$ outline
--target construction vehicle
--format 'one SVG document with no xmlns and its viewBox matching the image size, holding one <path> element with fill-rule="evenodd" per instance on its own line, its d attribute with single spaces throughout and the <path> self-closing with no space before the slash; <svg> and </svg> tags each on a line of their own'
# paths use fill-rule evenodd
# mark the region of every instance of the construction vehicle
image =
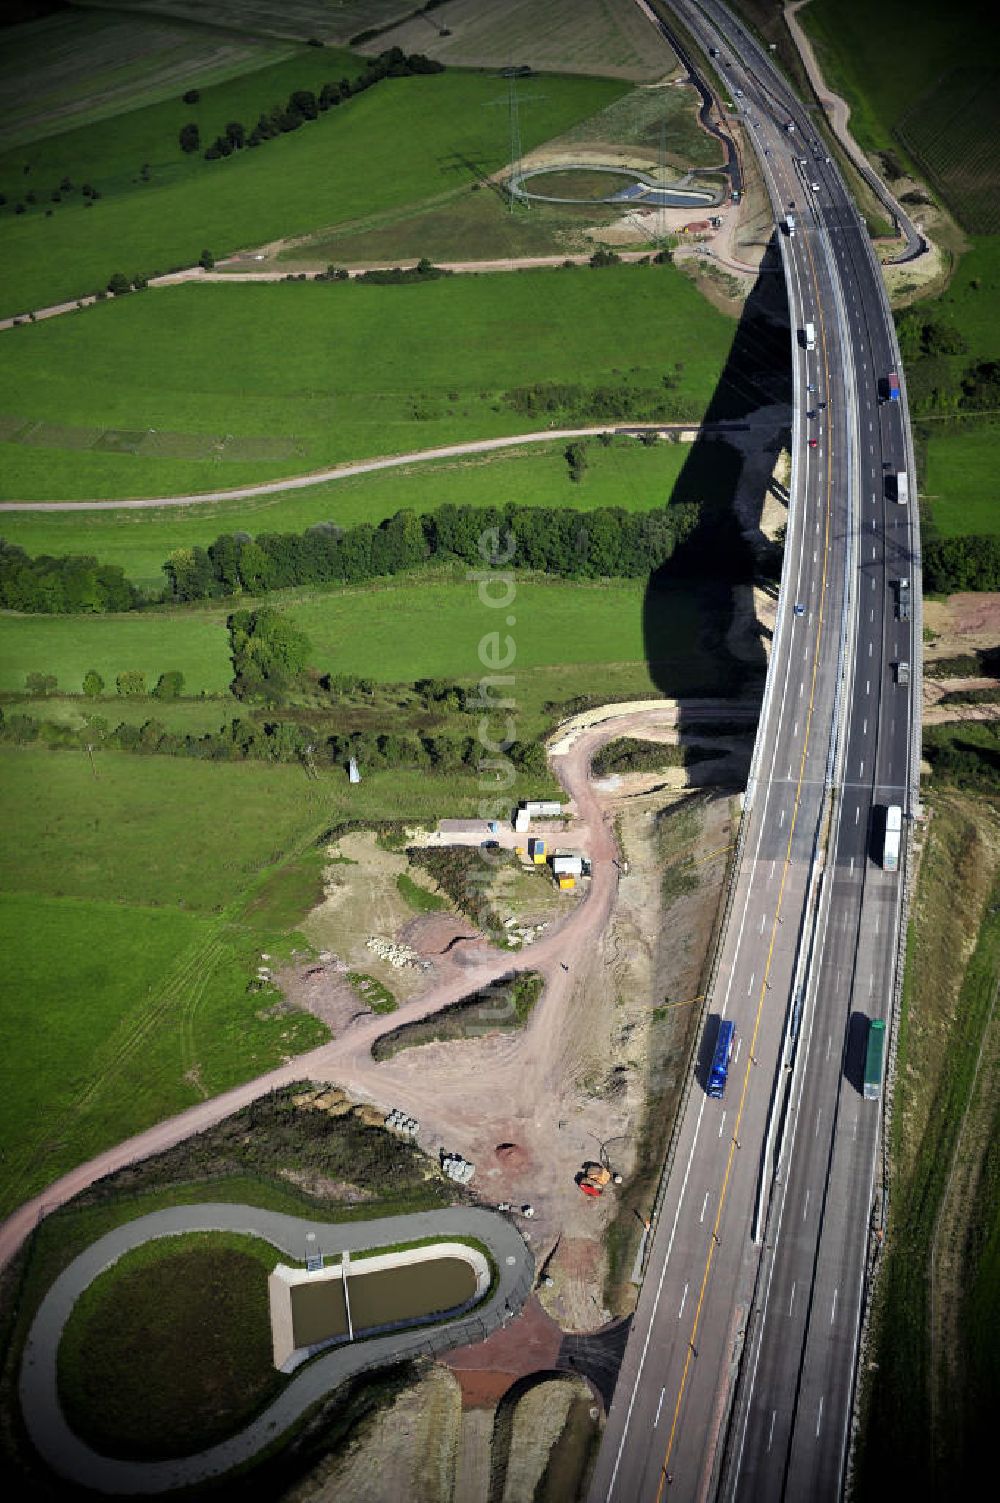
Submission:
<svg viewBox="0 0 1000 1503">
<path fill-rule="evenodd" d="M 607 1167 L 599 1163 L 589 1162 L 584 1164 L 576 1176 L 576 1182 L 582 1193 L 593 1198 L 600 1197 L 608 1185 L 612 1183 L 620 1184 L 622 1180 L 621 1175 L 613 1175 Z"/>
</svg>

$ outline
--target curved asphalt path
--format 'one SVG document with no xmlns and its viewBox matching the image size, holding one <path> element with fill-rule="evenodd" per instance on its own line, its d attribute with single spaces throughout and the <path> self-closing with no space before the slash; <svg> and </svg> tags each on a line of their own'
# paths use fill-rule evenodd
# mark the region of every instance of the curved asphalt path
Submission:
<svg viewBox="0 0 1000 1503">
<path fill-rule="evenodd" d="M 19 1385 L 22 1414 L 34 1445 L 55 1472 L 77 1484 L 114 1494 L 151 1494 L 197 1485 L 245 1463 L 287 1431 L 303 1414 L 348 1378 L 365 1369 L 434 1349 L 441 1350 L 482 1338 L 519 1310 L 533 1285 L 533 1258 L 513 1223 L 495 1213 L 465 1206 L 350 1224 L 314 1222 L 253 1207 L 225 1204 L 170 1207 L 120 1226 L 90 1246 L 54 1282 L 38 1310 L 25 1349 Z M 208 1230 L 244 1233 L 268 1240 L 295 1261 L 304 1257 L 306 1233 L 315 1233 L 317 1250 L 330 1255 L 437 1236 L 473 1236 L 488 1247 L 499 1271 L 495 1290 L 475 1312 L 442 1326 L 401 1331 L 335 1349 L 311 1362 L 290 1382 L 277 1399 L 242 1431 L 212 1448 L 189 1457 L 155 1463 L 103 1457 L 79 1439 L 64 1420 L 57 1394 L 57 1355 L 60 1339 L 75 1302 L 96 1277 L 128 1252 L 149 1241 L 168 1236 Z"/>
</svg>

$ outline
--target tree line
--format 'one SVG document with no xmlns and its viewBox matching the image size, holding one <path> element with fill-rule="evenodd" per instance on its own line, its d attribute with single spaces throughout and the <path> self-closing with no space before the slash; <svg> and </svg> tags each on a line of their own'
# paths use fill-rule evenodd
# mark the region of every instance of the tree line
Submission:
<svg viewBox="0 0 1000 1503">
<path fill-rule="evenodd" d="M 147 755 L 167 755 L 210 761 L 298 763 L 308 769 L 345 769 L 354 757 L 363 773 L 399 769 L 438 774 L 479 770 L 483 754 L 482 743 L 473 735 L 356 732 L 332 733 L 295 719 L 236 718 L 213 732 L 197 735 L 172 730 L 155 716 L 140 724 L 121 722 L 115 725 L 99 714 L 90 715 L 81 727 L 16 711 L 0 709 L 0 744 L 44 746 L 54 750 L 108 749 Z M 545 751 L 536 743 L 516 741 L 505 752 L 518 770 L 532 777 L 545 777 Z"/>
<path fill-rule="evenodd" d="M 932 537 L 924 543 L 922 563 L 924 588 L 929 592 L 948 594 L 960 591 L 1000 591 L 1000 537 L 989 535 L 967 535 L 955 537 Z"/>
<path fill-rule="evenodd" d="M 394 47 L 366 61 L 365 71 L 352 80 L 345 78 L 324 83 L 318 94 L 310 89 L 295 89 L 286 102 L 261 113 L 256 123 L 249 131 L 242 121 L 231 121 L 203 152 L 204 159 L 211 161 L 219 160 L 247 148 L 255 148 L 267 141 L 297 130 L 343 102 L 365 91 L 384 79 L 444 72 L 444 65 L 421 54 L 405 54 L 401 48 Z M 201 150 L 201 134 L 197 122 L 188 122 L 180 129 L 178 141 L 181 151 L 189 155 Z M 193 99 L 185 94 L 185 102 L 197 102 L 196 90 Z"/>
<path fill-rule="evenodd" d="M 120 566 L 102 564 L 90 555 L 40 556 L 32 558 L 22 549 L 0 538 L 0 607 L 27 612 L 57 614 L 119 612 L 135 609 L 141 602 L 140 591 L 126 578 Z"/>
<path fill-rule="evenodd" d="M 163 566 L 168 580 L 166 599 L 179 602 L 221 597 L 244 592 L 255 594 L 293 586 L 333 583 L 353 584 L 411 569 L 430 560 L 451 559 L 481 565 L 480 539 L 489 529 L 511 539 L 511 567 L 579 578 L 640 577 L 667 563 L 698 526 L 700 509 L 696 503 L 682 503 L 642 514 L 618 508 L 600 508 L 586 514 L 565 508 L 506 506 L 485 509 L 448 504 L 427 515 L 404 510 L 376 525 L 365 523 L 344 530 L 329 522 L 311 525 L 304 533 L 223 534 L 208 546 L 175 550 Z"/>
</svg>

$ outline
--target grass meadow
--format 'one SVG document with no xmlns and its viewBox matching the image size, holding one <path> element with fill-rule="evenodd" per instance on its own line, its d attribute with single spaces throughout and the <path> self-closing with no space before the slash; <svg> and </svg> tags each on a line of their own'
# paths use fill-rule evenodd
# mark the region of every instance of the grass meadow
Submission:
<svg viewBox="0 0 1000 1503">
<path fill-rule="evenodd" d="M 679 416 L 697 419 L 710 399 L 732 342 L 733 324 L 710 308 L 675 268 L 627 265 L 600 270 L 577 268 L 449 278 L 420 285 L 384 287 L 353 284 L 189 285 L 149 292 L 13 331 L 5 337 L 0 413 L 79 431 L 115 428 L 137 438 L 155 429 L 153 453 L 137 454 L 3 443 L 4 495 L 13 499 L 157 496 L 306 472 L 323 464 L 544 427 L 500 401 L 502 392 L 541 381 L 619 386 L 626 379 L 657 390 L 669 375 Z M 172 458 L 170 435 L 200 434 L 291 438 L 297 458 L 277 461 Z"/>
<path fill-rule="evenodd" d="M 375 524 L 405 507 L 426 514 L 447 503 L 485 507 L 514 502 L 520 505 L 570 506 L 582 511 L 611 505 L 642 512 L 665 504 L 690 453 L 688 446 L 662 442 L 649 447 L 632 438 L 620 437 L 607 448 L 595 441 L 587 443 L 587 471 L 583 483 L 572 482 L 563 443 L 541 444 L 447 460 L 428 461 L 269 495 L 176 508 L 67 512 L 9 512 L 0 517 L 0 531 L 6 540 L 22 547 L 30 554 L 84 552 L 121 567 L 141 587 L 154 590 L 164 584 L 162 565 L 174 548 L 209 544 L 223 532 L 303 531 L 315 522 L 332 521 L 345 528 L 364 522 Z"/>
<path fill-rule="evenodd" d="M 908 109 L 950 69 L 968 63 L 970 57 L 982 64 L 996 60 L 996 31 L 991 7 L 978 0 L 959 8 L 944 8 L 934 0 L 885 0 L 876 7 L 864 0 L 813 0 L 797 17 L 812 39 L 826 79 L 834 89 L 845 94 L 851 105 L 851 131 L 867 150 L 887 149 L 894 146 L 893 129 Z"/>
<path fill-rule="evenodd" d="M 574 581 L 528 576 L 516 580 L 516 602 L 501 620 L 478 601 L 476 587 L 459 571 L 428 570 L 341 590 L 274 592 L 267 602 L 287 612 L 312 641 L 311 664 L 323 672 L 353 674 L 384 683 L 407 683 L 426 676 L 472 681 L 480 677 L 479 642 L 489 632 L 509 630 L 516 644 L 515 672 L 540 686 L 529 698 L 533 714 L 545 700 L 562 701 L 578 694 L 609 691 L 614 672 L 625 672 L 630 692 L 652 692 L 656 682 L 677 694 L 711 694 L 737 678 L 721 646 L 729 610 L 696 585 L 674 580 L 650 604 L 643 581 Z M 52 617 L 7 615 L 0 622 L 0 692 L 23 695 L 28 672 L 54 674 L 62 693 L 80 693 L 85 672 L 94 667 L 112 695 L 117 673 L 131 669 L 145 670 L 150 690 L 161 672 L 180 670 L 185 676 L 185 695 L 225 695 L 232 675 L 225 620 L 237 602 L 229 600 L 183 610 L 148 611 L 118 616 Z M 148 699 L 146 711 L 172 725 L 173 706 Z M 239 710 L 235 700 L 216 701 L 217 726 Z M 115 699 L 96 704 L 94 711 L 117 723 Z M 124 701 L 129 719 L 137 713 L 136 702 Z"/>
<path fill-rule="evenodd" d="M 970 427 L 968 432 L 949 432 L 940 437 L 934 436 L 932 424 L 927 424 L 930 434 L 926 447 L 926 473 L 921 501 L 941 536 L 1000 534 L 1000 507 L 996 496 L 997 432 L 993 426 Z"/>
<path fill-rule="evenodd" d="M 178 669 L 185 674 L 185 692 L 190 695 L 224 692 L 232 676 L 224 614 L 150 612 L 123 616 L 0 616 L 0 692 L 23 692 L 28 672 L 54 673 L 63 692 L 81 693 L 83 676 L 94 667 L 113 693 L 117 673 L 130 670 L 144 671 L 151 691 L 161 673 Z"/>
<path fill-rule="evenodd" d="M 203 141 L 235 117 L 251 127 L 259 113 L 286 99 L 291 90 L 344 74 L 342 60 L 315 49 L 305 49 L 290 60 L 203 91 L 198 107 L 166 103 L 38 142 L 30 175 L 40 199 L 37 207 L 16 217 L 10 196 L 24 190 L 24 150 L 13 150 L 0 165 L 0 186 L 10 200 L 0 219 L 0 253 L 4 267 L 1 313 L 16 314 L 97 290 L 118 270 L 131 277 L 195 263 L 205 246 L 217 256 L 291 235 L 303 235 L 378 210 L 423 202 L 428 197 L 497 170 L 507 158 L 509 136 L 505 109 L 486 107 L 506 100 L 504 81 L 483 74 L 456 73 L 387 80 L 298 130 L 220 161 L 206 162 L 197 152 L 186 160 L 178 145 L 178 130 L 189 120 L 203 121 Z M 624 86 L 607 80 L 549 76 L 544 79 L 544 98 L 525 118 L 521 133 L 525 151 L 556 135 L 624 92 Z M 89 208 L 77 191 L 49 201 L 65 174 L 75 183 L 89 180 L 104 196 Z M 149 182 L 139 180 L 140 169 L 148 163 Z"/>
</svg>

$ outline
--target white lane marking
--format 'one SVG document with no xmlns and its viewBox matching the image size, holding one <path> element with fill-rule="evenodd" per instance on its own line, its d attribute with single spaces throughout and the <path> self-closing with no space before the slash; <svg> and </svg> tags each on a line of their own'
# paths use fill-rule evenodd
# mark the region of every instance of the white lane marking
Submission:
<svg viewBox="0 0 1000 1503">
<path fill-rule="evenodd" d="M 742 1041 L 742 1036 L 737 1041 L 733 1057 L 734 1066 L 738 1062 Z"/>
<path fill-rule="evenodd" d="M 808 1209 L 811 1190 L 807 1188 L 806 1192 L 804 1205 L 803 1208 L 802 1219 L 805 1220 L 808 1213 Z"/>
<path fill-rule="evenodd" d="M 835 1288 L 832 1304 L 830 1323 L 833 1324 L 835 1319 L 839 1289 Z"/>
<path fill-rule="evenodd" d="M 706 1191 L 700 1218 L 700 1222 L 704 1222 L 710 1192 Z"/>
<path fill-rule="evenodd" d="M 682 1318 L 688 1292 L 689 1285 L 686 1281 L 684 1288 L 678 1312 L 678 1321 Z"/>
<path fill-rule="evenodd" d="M 773 880 L 775 872 L 776 864 L 776 859 L 771 861 L 772 863 L 768 881 Z"/>
<path fill-rule="evenodd" d="M 859 768 L 859 777 L 863 777 L 864 773 L 864 760 L 861 760 Z"/>
<path fill-rule="evenodd" d="M 872 657 L 873 653 L 873 644 L 870 640 L 869 645 L 869 657 Z"/>
<path fill-rule="evenodd" d="M 786 812 L 783 808 L 780 813 L 779 828 L 782 827 L 785 819 L 785 812 Z"/>
<path fill-rule="evenodd" d="M 873 591 L 876 586 L 876 582 L 873 577 L 871 580 L 871 587 Z M 873 525 L 874 528 L 874 522 Z"/>
<path fill-rule="evenodd" d="M 793 773 L 792 764 L 789 764 L 787 778 L 789 782 L 793 781 Z"/>
<path fill-rule="evenodd" d="M 772 1413 L 769 1430 L 768 1445 L 767 1447 L 769 1453 L 771 1450 L 776 1417 L 776 1410 L 772 1410 Z"/>
<path fill-rule="evenodd" d="M 760 929 L 760 933 L 763 934 L 765 927 L 766 919 L 766 915 L 762 914 Z"/>
<path fill-rule="evenodd" d="M 814 1137 L 818 1137 L 819 1129 L 822 1113 L 822 1108 L 817 1108 Z"/>
<path fill-rule="evenodd" d="M 803 693 L 804 689 L 804 681 L 800 681 L 799 696 L 801 697 Z"/>
<path fill-rule="evenodd" d="M 873 544 L 872 551 L 872 559 L 875 560 L 876 556 L 876 548 Z"/>
<path fill-rule="evenodd" d="M 794 1301 L 796 1285 L 793 1281 L 791 1292 L 789 1306 L 789 1315 L 791 1317 Z"/>
<path fill-rule="evenodd" d="M 856 814 L 855 821 L 856 827 L 859 823 L 860 817 L 860 805 L 856 809 Z"/>
<path fill-rule="evenodd" d="M 872 609 L 870 613 L 870 621 L 873 622 L 874 620 L 874 609 Z"/>
<path fill-rule="evenodd" d="M 852 1137 L 856 1141 L 858 1133 L 858 1122 L 857 1118 L 855 1118 Z"/>
<path fill-rule="evenodd" d="M 828 1039 L 826 1053 L 826 1060 L 828 1061 L 830 1057 L 832 1046 L 832 1035 L 828 1035 Z"/>
<path fill-rule="evenodd" d="M 719 1137 L 721 1138 L 724 1129 L 725 1119 L 727 1114 L 725 1110 L 721 1114 L 719 1129 Z"/>
<path fill-rule="evenodd" d="M 813 557 L 813 563 L 816 564 L 817 562 L 817 550 L 814 550 Z"/>
<path fill-rule="evenodd" d="M 866 691 L 865 689 L 866 694 L 870 694 L 871 690 L 871 685 L 870 680 L 866 680 Z"/>
<path fill-rule="evenodd" d="M 817 1416 L 816 1431 L 816 1436 L 819 1437 L 822 1422 L 823 1402 L 823 1397 L 821 1396 L 819 1400 Z"/>
<path fill-rule="evenodd" d="M 793 739 L 797 738 L 798 735 L 799 723 L 797 720 L 794 724 L 793 733 Z"/>
<path fill-rule="evenodd" d="M 752 991 L 755 978 L 755 971 L 751 976 L 747 994 L 750 995 Z"/>
<path fill-rule="evenodd" d="M 870 996 L 874 991 L 874 977 L 873 972 L 870 976 L 870 984 L 869 988 Z"/>
<path fill-rule="evenodd" d="M 661 1388 L 659 1399 L 653 1424 L 654 1430 L 658 1424 L 665 1394 L 665 1387 Z"/>
<path fill-rule="evenodd" d="M 867 735 L 867 730 L 868 722 L 867 718 L 863 718 L 863 735 Z"/>
<path fill-rule="evenodd" d="M 877 936 L 879 929 L 880 920 L 878 914 L 876 914 L 874 926 L 874 931 Z"/>
<path fill-rule="evenodd" d="M 853 855 L 850 859 L 850 871 L 853 873 L 855 865 L 855 858 Z"/>
</svg>

